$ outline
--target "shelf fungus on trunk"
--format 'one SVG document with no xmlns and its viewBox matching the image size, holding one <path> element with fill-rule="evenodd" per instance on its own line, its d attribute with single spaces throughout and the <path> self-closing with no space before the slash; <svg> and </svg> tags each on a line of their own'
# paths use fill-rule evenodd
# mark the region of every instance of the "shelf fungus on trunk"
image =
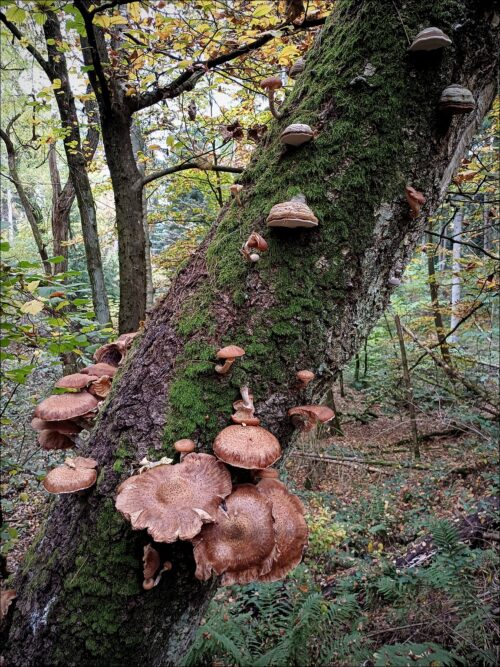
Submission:
<svg viewBox="0 0 500 667">
<path fill-rule="evenodd" d="M 280 136 L 281 142 L 286 145 L 297 147 L 309 142 L 314 138 L 314 132 L 308 124 L 296 123 L 288 126 L 283 131 Z"/>
<path fill-rule="evenodd" d="M 451 84 L 443 90 L 439 102 L 439 110 L 444 113 L 451 114 L 467 114 L 472 111 L 473 111 L 476 105 L 475 98 L 470 90 L 458 84 Z"/>
<path fill-rule="evenodd" d="M 289 201 L 277 204 L 272 207 L 266 220 L 267 227 L 291 228 L 312 228 L 318 226 L 318 220 L 312 211 L 306 203 L 304 195 L 297 195 Z"/>
<path fill-rule="evenodd" d="M 49 493 L 58 494 L 75 493 L 90 488 L 96 483 L 97 477 L 97 463 L 94 459 L 82 457 L 77 457 L 73 458 L 67 458 L 62 466 L 58 466 L 50 471 L 43 481 L 43 486 Z"/>
<path fill-rule="evenodd" d="M 50 396 L 42 401 L 35 409 L 34 416 L 47 421 L 65 421 L 80 417 L 96 410 L 98 405 L 98 400 L 85 390 L 77 393 L 70 393 Z"/>
<path fill-rule="evenodd" d="M 426 52 L 441 49 L 452 44 L 452 40 L 440 29 L 436 27 L 428 27 L 418 33 L 408 49 L 411 52 Z"/>
<path fill-rule="evenodd" d="M 230 345 L 223 348 L 219 349 L 216 355 L 217 359 L 225 361 L 223 365 L 216 365 L 215 370 L 218 374 L 223 375 L 227 374 L 230 370 L 233 364 L 236 359 L 245 355 L 245 350 L 238 346 L 234 345 Z"/>
<path fill-rule="evenodd" d="M 281 457 L 281 447 L 279 442 L 273 434 L 259 426 L 231 425 L 222 430 L 216 437 L 213 444 L 213 450 L 217 457 L 231 466 L 247 469 L 261 469 L 269 467 Z"/>
<path fill-rule="evenodd" d="M 292 408 L 288 411 L 288 414 L 291 418 L 294 425 L 299 428 L 301 432 L 305 433 L 314 430 L 318 424 L 327 422 L 334 418 L 335 414 L 334 411 L 326 406 L 314 405 L 305 405 Z"/>
<path fill-rule="evenodd" d="M 98 378 L 89 386 L 88 391 L 92 394 L 101 399 L 104 399 L 108 395 L 111 390 L 112 382 L 112 378 L 106 375 L 102 375 L 102 376 Z"/>
<path fill-rule="evenodd" d="M 87 388 L 90 384 L 98 379 L 98 377 L 90 374 L 77 373 L 65 376 L 59 379 L 55 384 L 55 388 L 60 388 L 76 390 L 81 390 Z"/>
<path fill-rule="evenodd" d="M 219 503 L 231 493 L 231 476 L 225 465 L 213 456 L 206 454 L 188 454 L 181 463 L 174 465 L 161 465 L 126 480 L 118 487 L 115 505 L 136 530 L 146 529 L 155 541 L 170 543 L 178 539 L 189 540 L 199 533 L 204 523 L 213 522 Z"/>
</svg>

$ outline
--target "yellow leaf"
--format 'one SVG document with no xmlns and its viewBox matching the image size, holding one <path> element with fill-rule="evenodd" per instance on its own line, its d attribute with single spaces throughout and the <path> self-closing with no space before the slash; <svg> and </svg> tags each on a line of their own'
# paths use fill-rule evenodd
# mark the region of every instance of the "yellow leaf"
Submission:
<svg viewBox="0 0 500 667">
<path fill-rule="evenodd" d="M 134 2 L 128 5 L 128 12 L 130 16 L 133 21 L 138 22 L 140 21 L 140 3 L 138 2 Z"/>
<path fill-rule="evenodd" d="M 33 281 L 27 284 L 26 286 L 26 290 L 32 293 L 37 289 L 40 284 L 40 282 L 38 279 L 37 281 Z"/>
<path fill-rule="evenodd" d="M 44 305 L 41 301 L 37 300 L 33 300 L 23 304 L 20 309 L 22 313 L 33 315 L 38 314 L 43 309 Z"/>
<path fill-rule="evenodd" d="M 55 90 L 60 89 L 62 84 L 61 83 L 61 79 L 57 78 L 55 78 L 52 83 L 52 88 Z"/>
</svg>

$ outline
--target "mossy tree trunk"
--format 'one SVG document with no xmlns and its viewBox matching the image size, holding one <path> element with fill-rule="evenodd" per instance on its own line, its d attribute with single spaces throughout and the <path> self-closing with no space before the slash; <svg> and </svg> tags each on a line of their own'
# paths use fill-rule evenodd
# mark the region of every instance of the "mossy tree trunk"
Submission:
<svg viewBox="0 0 500 667">
<path fill-rule="evenodd" d="M 99 460 L 100 474 L 96 488 L 87 496 L 61 497 L 54 502 L 46 527 L 29 554 L 16 584 L 18 595 L 6 656 L 8 665 L 178 665 L 215 585 L 196 582 L 190 544 L 161 545 L 161 555 L 175 565 L 158 587 L 149 592 L 142 591 L 142 549 L 148 538 L 144 533 L 133 533 L 113 507 L 115 488 L 144 454 L 154 458 L 170 453 L 173 439 L 192 436 L 208 452 L 215 434 L 230 422 L 231 407 L 243 382 L 251 385 L 261 421 L 286 444 L 293 433 L 285 411 L 308 398 L 293 391 L 295 371 L 304 368 L 337 372 L 356 351 L 388 302 L 391 270 L 406 263 L 422 231 L 424 215 L 435 208 L 494 94 L 495 69 L 494 18 L 490 3 L 473 0 L 408 0 L 398 14 L 391 2 L 340 0 L 307 59 L 307 68 L 286 103 L 283 120 L 273 126 L 241 181 L 245 185 L 242 208 L 231 202 L 200 249 L 181 270 L 168 296 L 157 306 L 101 414 L 99 424 L 84 451 Z M 317 230 L 267 231 L 264 220 L 271 206 L 302 191 L 321 222 Z M 478 107 L 473 114 L 449 120 L 439 116 L 436 105 L 443 87 L 457 81 L 474 91 Z M 420 58 L 408 56 L 405 29 L 412 35 L 428 25 L 438 25 L 454 38 L 452 48 Z M 292 121 L 309 123 L 319 130 L 314 143 L 286 153 L 279 141 L 279 132 Z M 214 373 L 215 350 L 228 342 L 245 347 L 246 355 L 225 378 Z M 263 233 L 271 246 L 258 265 L 246 265 L 238 250 L 253 229 Z M 426 193 L 427 201 L 422 217 L 413 220 L 403 192 L 407 183 Z"/>
</svg>

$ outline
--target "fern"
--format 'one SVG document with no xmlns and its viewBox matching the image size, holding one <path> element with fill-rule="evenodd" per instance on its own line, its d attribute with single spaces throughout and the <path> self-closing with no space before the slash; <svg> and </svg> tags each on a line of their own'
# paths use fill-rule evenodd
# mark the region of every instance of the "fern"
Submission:
<svg viewBox="0 0 500 667">
<path fill-rule="evenodd" d="M 457 663 L 454 655 L 450 653 L 437 644 L 432 643 L 420 644 L 406 643 L 402 644 L 387 645 L 378 650 L 374 653 L 375 667 L 411 667 L 415 666 L 422 667 L 454 667 Z"/>
<path fill-rule="evenodd" d="M 446 520 L 436 520 L 431 525 L 431 529 L 434 543 L 439 549 L 441 551 L 451 556 L 457 555 L 463 551 L 464 546 L 460 541 L 460 536 L 458 531 L 456 525 Z"/>
</svg>

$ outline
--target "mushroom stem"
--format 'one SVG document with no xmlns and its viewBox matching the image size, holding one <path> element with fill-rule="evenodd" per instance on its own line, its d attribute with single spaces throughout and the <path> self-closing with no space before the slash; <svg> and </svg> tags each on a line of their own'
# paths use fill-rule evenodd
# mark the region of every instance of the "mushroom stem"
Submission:
<svg viewBox="0 0 500 667">
<path fill-rule="evenodd" d="M 240 388 L 240 393 L 243 401 L 243 405 L 245 409 L 252 410 L 254 410 L 254 406 L 252 398 L 250 396 L 249 388 L 246 384 Z"/>
<path fill-rule="evenodd" d="M 268 93 L 269 107 L 271 112 L 274 117 L 279 120 L 284 116 L 280 113 L 279 113 L 275 105 L 275 91 L 271 88 L 268 89 Z"/>
<path fill-rule="evenodd" d="M 227 374 L 231 368 L 234 362 L 234 359 L 226 359 L 223 365 L 216 365 L 215 367 L 215 371 L 220 374 L 223 375 Z"/>
</svg>

